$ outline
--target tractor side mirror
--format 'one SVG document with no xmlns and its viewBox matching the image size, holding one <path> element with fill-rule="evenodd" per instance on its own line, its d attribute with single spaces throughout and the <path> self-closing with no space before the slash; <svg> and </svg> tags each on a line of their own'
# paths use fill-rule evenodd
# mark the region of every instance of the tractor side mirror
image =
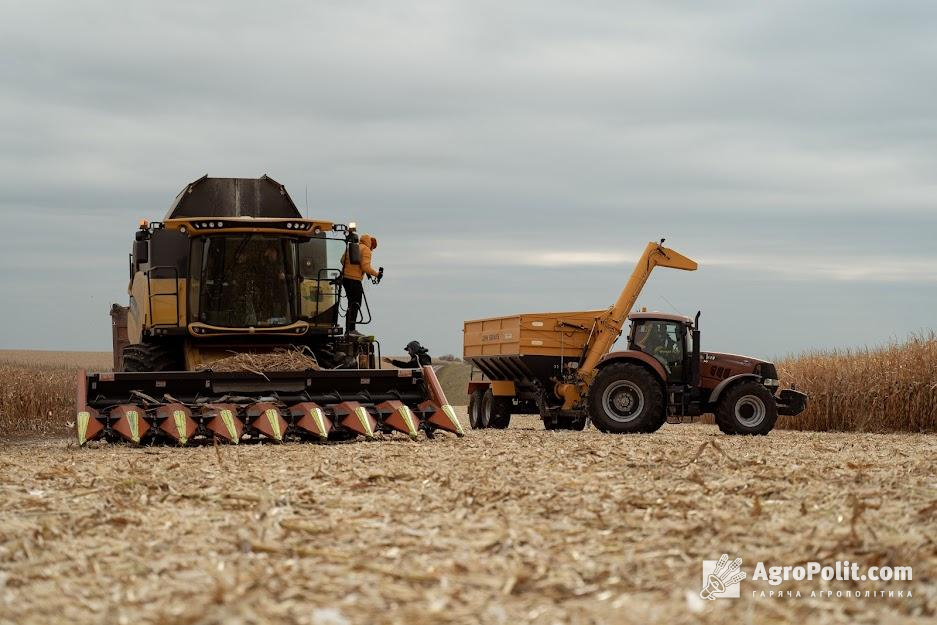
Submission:
<svg viewBox="0 0 937 625">
<path fill-rule="evenodd" d="M 701 346 L 700 348 L 701 333 L 699 329 L 694 328 L 691 333 L 693 346 L 690 367 L 690 383 L 694 386 L 699 386 L 701 370 Z M 698 323 L 698 314 L 697 321 Z"/>
</svg>

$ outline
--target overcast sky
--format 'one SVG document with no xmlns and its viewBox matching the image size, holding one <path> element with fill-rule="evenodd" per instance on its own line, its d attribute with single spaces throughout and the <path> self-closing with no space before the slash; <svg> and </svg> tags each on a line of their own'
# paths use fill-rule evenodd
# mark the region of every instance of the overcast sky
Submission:
<svg viewBox="0 0 937 625">
<path fill-rule="evenodd" d="M 874 344 L 937 326 L 937 82 L 937 4 L 932 1 L 622 2 L 473 1 L 469 2 L 53 2 L 0 0 L 0 332 L 0 347 L 104 350 L 110 346 L 109 305 L 127 301 L 126 257 L 138 219 L 159 220 L 181 187 L 200 176 L 253 177 L 266 173 L 282 183 L 311 216 L 357 223 L 380 239 L 374 262 L 386 267 L 386 280 L 367 291 L 377 320 L 371 327 L 391 353 L 418 337 L 436 354 L 461 351 L 462 320 L 527 311 L 602 308 L 612 303 L 646 241 L 659 238 L 701 263 L 698 273 L 658 270 L 638 305 L 690 314 L 702 309 L 703 347 L 770 357 L 806 349 Z"/>
</svg>

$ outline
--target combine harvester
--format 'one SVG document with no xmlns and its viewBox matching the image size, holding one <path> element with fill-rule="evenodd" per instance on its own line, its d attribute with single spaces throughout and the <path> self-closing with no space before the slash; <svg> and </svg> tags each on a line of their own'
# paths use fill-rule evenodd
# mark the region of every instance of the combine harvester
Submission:
<svg viewBox="0 0 937 625">
<path fill-rule="evenodd" d="M 655 266 L 694 271 L 698 263 L 664 246 L 663 242 L 649 243 L 613 307 L 606 310 L 525 314 L 469 321 L 464 323 L 464 358 L 473 365 L 473 376 L 469 383 L 469 419 L 473 428 L 507 428 L 512 414 L 540 414 L 547 429 L 583 429 L 589 419 L 602 431 L 614 433 L 655 432 L 671 417 L 694 417 L 711 412 L 723 433 L 763 435 L 772 430 L 779 415 L 797 415 L 806 408 L 807 395 L 792 389 L 780 390 L 775 364 L 751 357 L 700 351 L 699 312 L 694 320 L 681 315 L 641 312 L 628 315 Z M 610 352 L 628 318 L 632 323 L 626 350 Z M 482 379 L 475 379 L 475 370 L 482 372 Z"/>
<path fill-rule="evenodd" d="M 283 186 L 265 175 L 258 179 L 210 178 L 206 176 L 184 187 L 161 223 L 141 222 L 129 261 L 129 307 L 113 306 L 114 373 L 79 373 L 77 407 L 77 432 L 80 445 L 94 439 L 187 445 L 218 440 L 236 444 L 248 440 L 341 440 L 399 431 L 415 439 L 421 430 L 430 438 L 438 428 L 462 436 L 462 428 L 431 367 L 401 370 L 380 368 L 380 345 L 371 337 L 344 334 L 339 324 L 341 259 L 346 249 L 356 255 L 358 239 L 353 227 L 316 219 L 304 219 Z M 303 351 L 317 365 L 289 371 L 211 371 L 211 364 L 234 354 L 269 354 L 278 350 Z"/>
</svg>

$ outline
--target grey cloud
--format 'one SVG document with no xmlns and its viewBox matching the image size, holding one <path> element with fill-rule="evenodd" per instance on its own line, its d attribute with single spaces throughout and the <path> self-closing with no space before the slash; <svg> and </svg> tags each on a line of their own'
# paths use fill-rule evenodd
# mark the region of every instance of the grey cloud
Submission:
<svg viewBox="0 0 937 625">
<path fill-rule="evenodd" d="M 388 282 L 370 290 L 377 332 L 390 344 L 404 344 L 416 327 L 435 350 L 457 351 L 462 318 L 535 308 L 602 307 L 613 297 L 645 241 L 666 235 L 675 248 L 709 263 L 695 275 L 655 276 L 647 288 L 656 302 L 707 308 L 706 317 L 742 331 L 715 335 L 735 350 L 774 353 L 820 344 L 873 342 L 921 328 L 937 302 L 927 269 L 935 259 L 937 136 L 930 75 L 937 57 L 937 8 L 932 2 L 833 1 L 671 3 L 407 2 L 158 3 L 48 2 L 5 5 L 0 26 L 0 237 L 0 283 L 32 315 L 4 310 L 3 327 L 16 317 L 31 333 L 0 330 L 0 344 L 22 347 L 30 334 L 45 347 L 107 347 L 106 305 L 125 299 L 125 258 L 138 218 L 160 219 L 176 191 L 197 176 L 272 176 L 285 184 L 301 206 L 308 184 L 310 212 L 326 218 L 358 221 L 382 239 L 376 259 L 388 267 Z M 49 301 L 71 302 L 67 324 L 47 306 Z M 771 311 L 799 302 L 796 315 Z"/>
</svg>

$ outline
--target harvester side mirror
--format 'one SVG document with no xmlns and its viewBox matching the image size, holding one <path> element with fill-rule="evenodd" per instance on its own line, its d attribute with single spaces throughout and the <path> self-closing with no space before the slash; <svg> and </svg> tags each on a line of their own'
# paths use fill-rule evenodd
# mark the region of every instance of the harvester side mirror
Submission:
<svg viewBox="0 0 937 625">
<path fill-rule="evenodd" d="M 134 242 L 134 263 L 138 266 L 149 261 L 148 255 L 149 247 L 149 243 L 146 239 L 142 240 L 139 239 Z"/>
</svg>

